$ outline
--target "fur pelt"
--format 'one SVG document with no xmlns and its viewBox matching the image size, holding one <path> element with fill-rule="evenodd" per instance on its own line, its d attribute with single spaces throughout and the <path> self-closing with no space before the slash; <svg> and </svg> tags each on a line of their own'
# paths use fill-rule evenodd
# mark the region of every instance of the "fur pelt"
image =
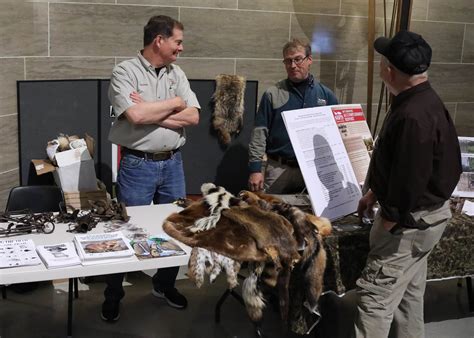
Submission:
<svg viewBox="0 0 474 338">
<path fill-rule="evenodd" d="M 252 321 L 257 322 L 261 320 L 263 314 L 263 310 L 265 306 L 265 300 L 263 294 L 258 285 L 259 278 L 263 271 L 264 263 L 250 263 L 249 268 L 250 273 L 248 277 L 244 280 L 242 287 L 242 296 L 247 312 L 249 316 Z"/>
<path fill-rule="evenodd" d="M 283 294 L 279 296 L 283 299 L 288 299 L 288 286 L 289 278 L 292 268 L 300 259 L 297 248 L 297 244 L 292 234 L 294 228 L 286 219 L 271 211 L 264 210 L 258 206 L 250 205 L 239 199 L 229 199 L 229 208 L 219 208 L 219 218 L 215 226 L 204 231 L 192 232 L 196 220 L 209 217 L 212 213 L 207 196 L 216 192 L 215 188 L 203 190 L 205 196 L 200 200 L 193 203 L 180 212 L 170 215 L 163 224 L 164 231 L 172 237 L 192 247 L 203 248 L 228 257 L 234 261 L 262 263 L 268 270 L 256 273 L 266 283 L 271 286 L 277 286 Z M 195 263 L 199 257 L 197 253 L 192 256 L 193 264 L 193 273 L 197 282 L 200 283 L 205 269 L 200 265 Z M 253 305 L 250 306 L 252 314 L 248 314 L 255 320 L 262 309 L 258 310 L 256 306 L 263 303 L 257 300 L 252 301 L 248 299 Z M 286 315 L 288 311 L 288 301 L 280 303 L 282 316 Z M 247 294 L 258 294 L 258 290 Z M 286 285 L 279 286 L 279 282 Z M 217 192 L 222 193 L 218 188 Z M 250 279 L 247 283 L 251 283 Z"/>
<path fill-rule="evenodd" d="M 259 192 L 252 192 L 244 190 L 240 192 L 238 197 L 245 202 L 250 205 L 257 205 L 265 210 L 272 210 L 274 205 L 278 205 L 285 204 L 282 200 L 277 197 L 273 195 L 266 194 Z M 316 227 L 320 234 L 320 235 L 324 237 L 330 235 L 332 231 L 332 227 L 329 219 L 306 213 L 304 213 L 306 218 L 312 225 Z"/>
<path fill-rule="evenodd" d="M 294 231 L 294 235 L 301 253 L 301 259 L 298 265 L 298 272 L 301 276 L 302 284 L 300 289 L 305 293 L 305 300 L 308 302 L 310 309 L 315 309 L 323 288 L 323 280 L 326 263 L 326 253 L 322 241 L 322 236 L 330 235 L 332 227 L 328 219 L 308 214 L 298 208 L 285 203 L 274 196 L 246 191 L 243 191 L 238 194 L 246 203 L 253 205 L 259 205 L 262 209 L 273 211 L 284 217 L 292 224 Z"/>
<path fill-rule="evenodd" d="M 238 280 L 237 276 L 241 266 L 241 263 L 230 258 L 212 251 L 197 247 L 194 247 L 191 252 L 190 259 L 188 263 L 188 275 L 198 288 L 200 288 L 204 282 L 204 275 L 208 273 L 210 282 L 213 283 L 222 270 L 226 273 L 228 285 L 231 290 L 238 285 Z"/>
<path fill-rule="evenodd" d="M 210 214 L 202 218 L 198 219 L 190 229 L 191 232 L 197 232 L 211 229 L 215 227 L 220 218 L 221 214 L 224 209 L 229 209 L 232 201 L 235 201 L 235 197 L 230 193 L 226 191 L 223 187 L 218 187 L 211 183 L 206 183 L 202 185 L 201 190 L 203 197 L 204 202 L 209 206 Z"/>
<path fill-rule="evenodd" d="M 246 83 L 244 77 L 236 75 L 229 75 L 221 74 L 216 77 L 216 89 L 213 96 L 214 104 L 214 111 L 212 121 L 212 125 L 218 134 L 219 140 L 222 144 L 227 145 L 231 142 L 231 134 L 238 134 L 243 126 L 244 100 L 244 96 Z"/>
<path fill-rule="evenodd" d="M 209 194 L 200 200 L 192 203 L 186 208 L 178 213 L 171 214 L 164 222 L 163 227 L 164 231 L 172 237 L 192 247 L 199 247 L 214 251 L 238 261 L 272 262 L 279 270 L 283 265 L 291 268 L 299 259 L 296 242 L 292 235 L 293 227 L 287 220 L 273 212 L 264 210 L 257 206 L 249 205 L 240 199 L 234 198 L 229 199 L 229 208 L 219 208 L 219 219 L 215 226 L 205 231 L 193 232 L 197 220 L 208 218 L 216 208 L 211 208 L 208 202 L 207 196 L 215 193 L 214 189 L 209 189 Z M 222 193 L 222 189 L 218 189 L 216 193 Z"/>
<path fill-rule="evenodd" d="M 163 227 L 164 231 L 174 238 L 190 246 L 200 248 L 193 251 L 190 263 L 190 270 L 197 285 L 202 285 L 205 272 L 212 274 L 210 264 L 212 252 L 225 256 L 236 262 L 250 262 L 250 276 L 243 282 L 244 301 L 251 319 L 257 321 L 261 319 L 264 303 L 257 281 L 261 281 L 272 287 L 277 287 L 279 296 L 281 317 L 285 322 L 288 317 L 289 301 L 289 285 L 293 267 L 297 264 L 299 274 L 303 274 L 301 292 L 305 293 L 304 298 L 312 308 L 316 306 L 322 290 L 322 281 L 326 258 L 322 242 L 322 234 L 330 234 L 331 227 L 328 220 L 304 213 L 300 209 L 284 203 L 280 200 L 269 195 L 242 192 L 237 199 L 233 196 L 228 198 L 229 203 L 224 207 L 217 202 L 219 198 L 208 198 L 213 194 L 226 194 L 223 188 L 211 185 L 202 190 L 204 197 L 200 200 L 192 203 L 181 212 L 170 215 L 165 221 Z M 197 232 L 192 230 L 198 219 L 208 219 L 212 214 L 217 221 L 212 226 Z M 204 253 L 201 249 L 210 250 Z"/>
</svg>

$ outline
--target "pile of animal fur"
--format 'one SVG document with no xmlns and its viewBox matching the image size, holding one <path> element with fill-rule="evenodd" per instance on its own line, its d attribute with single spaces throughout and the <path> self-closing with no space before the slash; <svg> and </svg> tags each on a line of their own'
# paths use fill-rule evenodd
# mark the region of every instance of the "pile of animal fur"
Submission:
<svg viewBox="0 0 474 338">
<path fill-rule="evenodd" d="M 242 287 L 242 295 L 249 315 L 252 321 L 257 322 L 261 320 L 265 301 L 260 288 L 262 283 L 277 288 L 282 320 L 288 321 L 290 278 L 294 269 L 298 270 L 298 289 L 305 294 L 301 297 L 310 309 L 315 309 L 322 290 L 323 276 L 326 263 L 326 254 L 322 244 L 322 237 L 332 232 L 329 220 L 305 213 L 296 207 L 284 203 L 273 196 L 245 191 L 241 192 L 237 198 L 222 188 L 207 182 L 202 187 L 203 198 L 191 204 L 180 212 L 170 215 L 163 224 L 164 231 L 172 237 L 192 247 L 188 274 L 198 287 L 202 285 L 205 273 L 209 273 L 212 282 L 223 269 L 226 273 L 229 287 L 233 288 L 238 284 L 237 276 L 242 262 L 249 262 L 249 275 L 244 281 Z"/>
</svg>

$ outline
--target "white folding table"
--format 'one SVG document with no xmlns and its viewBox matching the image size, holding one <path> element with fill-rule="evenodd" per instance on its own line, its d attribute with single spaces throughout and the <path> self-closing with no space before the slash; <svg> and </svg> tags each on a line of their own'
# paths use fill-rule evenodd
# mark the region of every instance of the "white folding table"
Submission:
<svg viewBox="0 0 474 338">
<path fill-rule="evenodd" d="M 187 265 L 191 248 L 181 243 L 179 243 L 186 253 L 185 255 L 156 258 L 154 259 L 139 260 L 135 257 L 126 260 L 103 264 L 92 265 L 84 266 L 80 265 L 61 268 L 47 269 L 43 264 L 34 266 L 25 266 L 14 268 L 0 269 L 0 285 L 60 279 L 69 279 L 68 312 L 67 334 L 68 338 L 72 336 L 72 306 L 73 282 L 75 278 L 82 277 L 111 274 Z M 129 222 L 145 230 L 151 235 L 156 235 L 163 234 L 162 225 L 165 218 L 174 212 L 178 212 L 181 208 L 172 204 L 127 207 L 127 211 L 130 217 Z M 0 240 L 7 239 L 32 239 L 36 245 L 46 245 L 72 241 L 75 234 L 66 231 L 69 229 L 68 225 L 59 223 L 52 234 L 45 234 L 34 232 L 29 234 L 4 237 L 0 237 Z M 90 231 L 90 233 L 97 233 L 104 232 L 104 223 L 100 222 L 95 228 Z"/>
</svg>

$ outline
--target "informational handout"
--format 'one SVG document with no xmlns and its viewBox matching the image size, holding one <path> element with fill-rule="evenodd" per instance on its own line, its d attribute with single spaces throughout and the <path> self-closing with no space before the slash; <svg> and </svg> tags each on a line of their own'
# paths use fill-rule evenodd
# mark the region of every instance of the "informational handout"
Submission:
<svg viewBox="0 0 474 338">
<path fill-rule="evenodd" d="M 303 176 L 311 201 L 312 206 L 316 215 L 326 217 L 332 220 L 345 216 L 356 211 L 361 194 L 358 182 L 355 175 L 347 152 L 333 114 L 332 106 L 323 106 L 282 112 L 283 118 Z"/>
<path fill-rule="evenodd" d="M 16 239 L 12 240 L 4 240 L 0 241 L 0 268 L 10 268 L 22 266 L 33 265 L 37 265 L 41 264 L 41 261 L 35 250 L 35 246 L 34 242 L 30 239 Z"/>
<path fill-rule="evenodd" d="M 48 245 L 37 245 L 36 250 L 47 268 L 57 268 L 81 264 L 81 261 L 78 255 L 72 242 L 61 243 Z"/>
</svg>

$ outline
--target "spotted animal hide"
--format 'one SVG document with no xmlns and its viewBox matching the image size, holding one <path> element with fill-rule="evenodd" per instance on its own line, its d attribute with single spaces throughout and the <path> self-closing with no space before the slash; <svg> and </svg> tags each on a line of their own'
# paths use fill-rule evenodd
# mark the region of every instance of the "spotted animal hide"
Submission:
<svg viewBox="0 0 474 338">
<path fill-rule="evenodd" d="M 244 77 L 236 75 L 229 75 L 221 74 L 216 77 L 216 89 L 214 95 L 213 95 L 214 107 L 212 122 L 213 127 L 217 131 L 219 140 L 222 144 L 227 145 L 231 142 L 231 135 L 239 133 L 243 126 L 244 100 L 245 86 L 246 86 Z"/>
<path fill-rule="evenodd" d="M 238 285 L 238 275 L 241 265 L 240 263 L 225 256 L 212 251 L 197 247 L 194 247 L 191 252 L 190 259 L 188 263 L 188 275 L 198 288 L 200 288 L 204 282 L 205 274 L 208 274 L 210 282 L 213 283 L 222 270 L 226 273 L 228 285 L 231 290 Z"/>
<path fill-rule="evenodd" d="M 231 203 L 236 200 L 234 196 L 230 193 L 226 191 L 223 187 L 218 187 L 211 183 L 206 183 L 202 185 L 201 189 L 203 196 L 204 203 L 209 206 L 210 215 L 197 219 L 193 227 L 189 228 L 191 232 L 197 232 L 211 229 L 215 227 L 221 216 L 222 211 L 230 208 Z"/>
</svg>

